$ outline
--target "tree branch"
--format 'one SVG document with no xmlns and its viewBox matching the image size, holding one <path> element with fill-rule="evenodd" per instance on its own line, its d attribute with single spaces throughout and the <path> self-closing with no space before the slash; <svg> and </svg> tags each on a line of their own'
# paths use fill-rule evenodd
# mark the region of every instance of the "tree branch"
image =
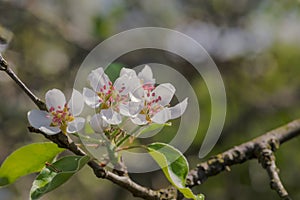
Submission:
<svg viewBox="0 0 300 200">
<path fill-rule="evenodd" d="M 279 175 L 279 170 L 276 165 L 275 161 L 276 159 L 272 150 L 264 146 L 261 146 L 261 150 L 259 151 L 259 155 L 258 159 L 262 166 L 268 173 L 270 180 L 270 187 L 274 190 L 275 190 L 282 200 L 291 200 L 291 199 L 288 194 L 281 181 Z"/>
<path fill-rule="evenodd" d="M 187 182 L 188 187 L 193 187 L 202 184 L 206 181 L 208 177 L 216 175 L 224 171 L 229 171 L 232 165 L 240 164 L 252 159 L 258 159 L 261 154 L 262 149 L 269 149 L 272 153 L 271 157 L 273 156 L 273 152 L 277 150 L 280 145 L 300 135 L 300 119 L 291 122 L 276 129 L 266 133 L 252 140 L 230 149 L 213 157 L 208 160 L 197 165 L 197 167 L 189 172 Z M 270 177 L 275 190 L 280 193 L 280 197 L 287 196 L 287 192 L 284 189 L 280 180 L 277 171 L 277 176 L 274 172 L 275 163 L 275 159 L 266 165 L 266 169 L 268 172 Z M 277 181 L 275 186 L 273 183 L 273 178 Z"/>
<path fill-rule="evenodd" d="M 39 109 L 43 110 L 47 110 L 45 103 L 42 101 L 31 92 L 28 88 L 18 77 L 9 66 L 5 59 L 3 58 L 1 54 L 0 55 L 0 70 L 6 72 L 15 82 L 30 98 L 37 106 Z"/>
</svg>

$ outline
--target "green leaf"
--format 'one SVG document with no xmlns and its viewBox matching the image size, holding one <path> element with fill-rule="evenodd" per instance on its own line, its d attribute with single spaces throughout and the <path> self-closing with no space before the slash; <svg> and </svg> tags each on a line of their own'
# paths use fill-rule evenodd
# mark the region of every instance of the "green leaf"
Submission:
<svg viewBox="0 0 300 200">
<path fill-rule="evenodd" d="M 109 65 L 105 70 L 105 72 L 108 76 L 113 83 L 119 76 L 121 69 L 125 66 L 120 63 L 113 63 Z"/>
<path fill-rule="evenodd" d="M 157 163 L 160 166 L 166 177 L 172 185 L 176 187 L 186 198 L 197 200 L 203 200 L 204 198 L 203 194 L 198 195 L 194 195 L 190 188 L 185 187 L 186 181 L 186 177 L 188 173 L 189 169 L 188 163 L 186 159 L 180 151 L 173 147 L 167 144 L 161 143 L 153 143 L 147 146 L 147 148 L 150 154 Z"/>
<path fill-rule="evenodd" d="M 31 199 L 34 200 L 39 198 L 45 194 L 55 189 L 66 182 L 68 180 L 86 164 L 89 160 L 89 156 L 66 156 L 49 165 L 42 170 L 33 183 L 31 190 Z"/>
<path fill-rule="evenodd" d="M 8 156 L 1 166 L 0 171 L 0 186 L 5 186 L 14 182 L 20 177 L 36 172 L 39 172 L 44 167 L 46 162 L 51 162 L 58 153 L 59 153 L 65 150 L 61 148 L 58 148 L 56 144 L 49 142 L 43 143 L 35 143 L 24 146 L 18 149 Z"/>
</svg>

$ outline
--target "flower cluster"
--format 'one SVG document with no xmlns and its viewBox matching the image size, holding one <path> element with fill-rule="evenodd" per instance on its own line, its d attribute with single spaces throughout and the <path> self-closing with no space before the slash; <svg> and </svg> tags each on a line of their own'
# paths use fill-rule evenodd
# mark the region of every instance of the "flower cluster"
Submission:
<svg viewBox="0 0 300 200">
<path fill-rule="evenodd" d="M 90 123 L 93 129 L 97 132 L 102 131 L 102 128 L 112 125 L 120 125 L 124 119 L 130 119 L 133 124 L 140 125 L 146 125 L 154 123 L 163 124 L 172 119 L 180 117 L 184 112 L 187 106 L 187 98 L 172 108 L 169 104 L 175 93 L 175 89 L 173 85 L 169 83 L 164 83 L 157 86 L 150 67 L 146 65 L 138 75 L 134 70 L 126 68 L 121 68 L 120 75 L 113 83 L 105 73 L 102 67 L 93 70 L 88 76 L 88 80 L 90 84 L 91 88 L 83 88 L 83 94 L 73 89 L 72 97 L 67 104 L 64 95 L 59 89 L 52 89 L 46 93 L 46 103 L 48 111 L 33 110 L 28 113 L 28 120 L 32 126 L 50 135 L 61 132 L 65 133 L 73 133 L 78 131 L 84 127 L 85 122 L 85 118 L 77 117 L 83 109 L 84 102 L 90 107 L 96 109 L 96 114 L 91 118 Z"/>
</svg>

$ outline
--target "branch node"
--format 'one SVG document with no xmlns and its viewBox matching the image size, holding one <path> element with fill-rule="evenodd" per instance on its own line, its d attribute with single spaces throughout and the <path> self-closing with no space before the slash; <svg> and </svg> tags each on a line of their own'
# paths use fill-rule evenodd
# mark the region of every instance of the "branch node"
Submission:
<svg viewBox="0 0 300 200">
<path fill-rule="evenodd" d="M 0 52 L 0 70 L 3 71 L 7 71 L 8 67 L 8 64 L 7 63 L 2 56 Z"/>
<path fill-rule="evenodd" d="M 284 187 L 282 182 L 279 176 L 279 170 L 277 167 L 275 162 L 276 158 L 271 148 L 272 145 L 264 145 L 265 143 L 261 144 L 263 145 L 258 145 L 257 148 L 256 152 L 258 152 L 257 158 L 258 158 L 259 163 L 261 163 L 262 167 L 266 170 L 269 176 L 270 180 L 270 185 L 271 189 L 275 190 L 282 200 L 289 200 L 291 199 L 288 194 L 285 188 Z"/>
</svg>

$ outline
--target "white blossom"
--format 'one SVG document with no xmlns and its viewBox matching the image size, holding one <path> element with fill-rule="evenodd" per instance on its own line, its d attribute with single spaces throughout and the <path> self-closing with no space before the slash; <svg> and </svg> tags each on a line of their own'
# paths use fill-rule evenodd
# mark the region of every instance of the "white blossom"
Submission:
<svg viewBox="0 0 300 200">
<path fill-rule="evenodd" d="M 69 133 L 73 133 L 78 131 L 82 129 L 85 123 L 85 119 L 77 116 L 82 112 L 84 104 L 83 98 L 80 92 L 74 89 L 71 97 L 68 103 L 66 103 L 65 95 L 61 91 L 57 89 L 52 89 L 47 92 L 45 98 L 48 111 L 32 110 L 28 112 L 28 118 L 29 122 L 33 127 L 38 129 L 49 135 L 53 135 L 63 131 L 64 134 Z"/>
</svg>

